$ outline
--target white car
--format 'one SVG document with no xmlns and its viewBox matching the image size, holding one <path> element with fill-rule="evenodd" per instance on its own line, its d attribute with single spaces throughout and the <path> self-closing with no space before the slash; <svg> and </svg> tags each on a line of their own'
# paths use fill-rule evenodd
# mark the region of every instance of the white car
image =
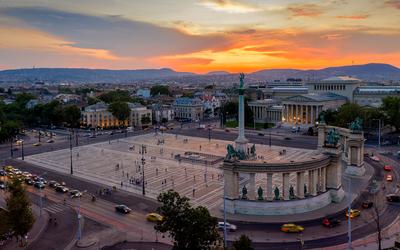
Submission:
<svg viewBox="0 0 400 250">
<path fill-rule="evenodd" d="M 226 229 L 232 232 L 236 231 L 237 230 L 237 226 L 229 223 L 227 221 L 226 225 Z M 224 222 L 218 222 L 218 229 L 223 231 L 224 229 Z"/>
<path fill-rule="evenodd" d="M 371 159 L 372 160 L 378 162 L 380 161 L 380 158 L 376 156 L 372 156 Z"/>
</svg>

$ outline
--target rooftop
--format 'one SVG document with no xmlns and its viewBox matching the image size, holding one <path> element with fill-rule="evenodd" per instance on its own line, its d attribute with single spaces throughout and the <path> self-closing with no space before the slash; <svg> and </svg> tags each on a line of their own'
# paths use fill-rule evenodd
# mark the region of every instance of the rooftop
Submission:
<svg viewBox="0 0 400 250">
<path fill-rule="evenodd" d="M 330 77 L 322 80 L 322 82 L 361 82 L 361 80 L 359 79 L 347 76 L 337 76 L 333 77 Z"/>
</svg>

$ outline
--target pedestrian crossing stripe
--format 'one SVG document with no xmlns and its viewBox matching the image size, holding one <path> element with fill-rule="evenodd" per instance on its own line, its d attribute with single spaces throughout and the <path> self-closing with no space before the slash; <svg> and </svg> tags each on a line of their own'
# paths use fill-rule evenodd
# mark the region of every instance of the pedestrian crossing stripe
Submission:
<svg viewBox="0 0 400 250">
<path fill-rule="evenodd" d="M 67 206 L 59 204 L 56 204 L 52 205 L 48 207 L 47 207 L 43 209 L 51 213 L 58 213 L 63 211 L 68 208 L 67 207 Z"/>
</svg>

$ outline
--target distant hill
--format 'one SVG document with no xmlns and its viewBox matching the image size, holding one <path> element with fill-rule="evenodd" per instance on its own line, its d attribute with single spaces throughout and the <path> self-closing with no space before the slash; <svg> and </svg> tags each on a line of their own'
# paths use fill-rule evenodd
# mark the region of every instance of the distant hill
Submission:
<svg viewBox="0 0 400 250">
<path fill-rule="evenodd" d="M 34 81 L 38 80 L 42 81 L 51 82 L 69 81 L 74 82 L 126 82 L 138 80 L 160 79 L 167 78 L 194 75 L 193 73 L 181 72 L 177 72 L 169 68 L 155 69 L 127 70 L 117 70 L 95 69 L 73 68 L 36 68 L 32 69 L 21 69 L 0 71 L 0 81 Z"/>
<path fill-rule="evenodd" d="M 201 83 L 205 84 L 214 83 L 233 83 L 238 81 L 237 73 L 233 74 L 225 71 L 215 71 L 204 74 L 196 74 L 188 72 L 178 72 L 168 68 L 158 69 L 122 70 L 88 69 L 78 68 L 38 68 L 34 69 L 24 69 L 6 70 L 0 71 L 0 82 L 33 82 L 37 81 L 54 82 L 103 83 L 127 83 L 137 81 L 149 81 L 170 79 L 178 83 Z M 370 63 L 372 64 L 332 67 L 316 70 L 278 69 L 267 69 L 247 74 L 246 79 L 247 83 L 256 82 L 261 82 L 277 80 L 285 80 L 288 78 L 300 78 L 304 81 L 314 80 L 318 80 L 334 76 L 349 76 L 368 81 L 390 81 L 388 80 L 400 81 L 400 69 L 388 64 Z"/>
</svg>

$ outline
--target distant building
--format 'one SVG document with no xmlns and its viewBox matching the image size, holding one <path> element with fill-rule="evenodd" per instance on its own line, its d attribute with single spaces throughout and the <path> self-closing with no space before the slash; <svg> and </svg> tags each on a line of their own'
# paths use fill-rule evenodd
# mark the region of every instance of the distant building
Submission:
<svg viewBox="0 0 400 250">
<path fill-rule="evenodd" d="M 400 86 L 362 86 L 357 88 L 354 92 L 353 98 L 354 102 L 362 106 L 380 107 L 382 103 L 382 99 L 388 96 L 400 97 Z"/>
<path fill-rule="evenodd" d="M 320 113 L 325 110 L 332 109 L 336 109 L 347 102 L 347 98 L 343 96 L 332 93 L 313 93 L 311 94 L 307 94 L 290 97 L 282 100 L 283 109 L 282 118 L 282 122 L 286 125 L 310 126 L 314 125 L 318 118 Z"/>
<path fill-rule="evenodd" d="M 181 97 L 182 98 L 177 98 L 173 104 L 174 112 L 175 119 L 181 120 L 194 121 L 201 120 L 203 119 L 204 111 L 204 106 L 201 100 L 197 98 L 193 98 Z"/>
<path fill-rule="evenodd" d="M 138 89 L 136 94 L 138 97 L 149 98 L 150 98 L 151 94 L 150 96 L 150 89 Z"/>
<path fill-rule="evenodd" d="M 65 104 L 79 104 L 82 100 L 81 96 L 74 94 L 57 94 L 53 99 L 53 100 L 57 100 L 62 103 Z"/>
<path fill-rule="evenodd" d="M 93 105 L 87 106 L 82 113 L 81 117 L 81 121 L 83 125 L 94 128 L 107 128 L 119 126 L 121 125 L 120 121 L 112 115 L 112 113 L 108 111 L 108 103 L 100 102 Z M 128 103 L 129 107 L 131 111 L 129 118 L 125 121 L 123 123 L 124 126 L 140 127 L 150 125 L 152 120 L 152 114 L 150 110 L 140 104 Z M 145 124 L 142 123 L 143 117 L 149 117 L 150 122 Z"/>
<path fill-rule="evenodd" d="M 154 121 L 158 123 L 161 123 L 163 120 L 168 122 L 174 119 L 174 110 L 172 106 L 168 105 L 157 104 L 153 104 L 151 107 L 152 111 L 152 116 Z"/>
<path fill-rule="evenodd" d="M 32 109 L 37 105 L 39 104 L 39 100 L 35 99 L 32 99 L 28 101 L 25 106 L 26 109 Z"/>
<path fill-rule="evenodd" d="M 343 76 L 336 77 L 332 77 L 319 81 L 314 82 L 310 82 L 307 84 L 309 93 L 334 93 L 343 96 L 347 98 L 349 102 L 354 102 L 353 98 L 353 94 L 356 89 L 364 84 L 360 79 Z"/>
<path fill-rule="evenodd" d="M 265 100 L 266 99 L 270 99 L 281 100 L 289 97 L 298 95 L 303 94 L 307 94 L 308 92 L 308 88 L 304 86 L 273 86 L 275 87 L 264 89 L 263 91 Z"/>
<path fill-rule="evenodd" d="M 275 123 L 273 124 L 280 123 L 282 120 L 282 112 L 283 108 L 280 104 L 279 106 L 276 100 L 270 99 L 265 99 L 263 100 L 259 100 L 249 101 L 248 104 L 253 113 L 254 118 L 256 123 Z"/>
</svg>

